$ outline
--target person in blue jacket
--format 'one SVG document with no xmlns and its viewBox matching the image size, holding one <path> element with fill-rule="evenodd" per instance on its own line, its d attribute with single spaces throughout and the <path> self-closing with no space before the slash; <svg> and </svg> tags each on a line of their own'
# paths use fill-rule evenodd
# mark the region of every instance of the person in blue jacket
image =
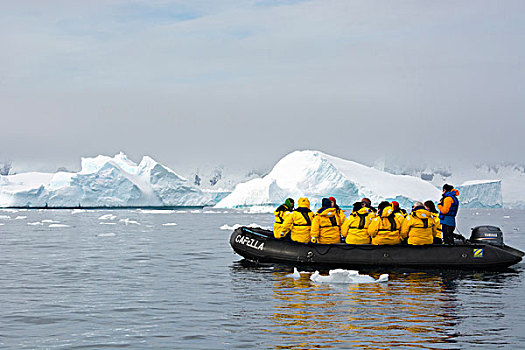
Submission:
<svg viewBox="0 0 525 350">
<path fill-rule="evenodd" d="M 455 218 L 457 214 L 459 207 L 459 201 L 457 197 L 459 196 L 459 191 L 449 184 L 445 184 L 443 187 L 443 195 L 438 205 L 439 214 L 439 218 L 441 223 L 442 228 L 442 232 L 444 244 L 454 245 L 454 231 L 456 226 L 456 222 Z"/>
</svg>

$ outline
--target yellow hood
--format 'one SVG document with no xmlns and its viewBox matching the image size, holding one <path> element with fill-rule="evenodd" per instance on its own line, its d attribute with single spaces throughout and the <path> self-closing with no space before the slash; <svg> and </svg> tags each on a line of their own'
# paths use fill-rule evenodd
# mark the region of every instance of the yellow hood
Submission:
<svg viewBox="0 0 525 350">
<path fill-rule="evenodd" d="M 310 209 L 310 202 L 307 198 L 302 197 L 298 199 L 298 207 L 300 207 Z"/>
<path fill-rule="evenodd" d="M 388 206 L 383 209 L 381 214 L 381 218 L 385 218 L 389 216 L 393 213 L 393 208 L 392 206 Z"/>
<path fill-rule="evenodd" d="M 330 217 L 334 216 L 336 213 L 336 208 L 328 208 L 320 212 L 318 210 L 317 215 L 321 216 Z"/>
<path fill-rule="evenodd" d="M 413 214 L 417 217 L 421 219 L 430 219 L 432 218 L 432 214 L 427 210 L 425 209 L 418 209 L 414 211 L 413 210 Z"/>
</svg>

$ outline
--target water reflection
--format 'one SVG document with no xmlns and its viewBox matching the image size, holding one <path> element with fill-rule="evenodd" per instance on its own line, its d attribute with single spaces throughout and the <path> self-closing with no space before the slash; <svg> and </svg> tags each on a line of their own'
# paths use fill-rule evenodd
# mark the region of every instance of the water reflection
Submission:
<svg viewBox="0 0 525 350">
<path fill-rule="evenodd" d="M 275 284 L 272 296 L 277 302 L 271 315 L 272 325 L 268 332 L 279 336 L 274 347 L 278 349 L 353 347 L 366 348 L 387 348 L 393 346 L 403 346 L 419 348 L 454 348 L 455 329 L 458 319 L 455 312 L 458 302 L 455 296 L 455 286 L 440 275 L 426 273 L 396 274 L 391 275 L 389 284 L 366 284 L 337 286 L 331 285 L 319 285 L 311 282 L 308 275 L 303 275 L 299 280 L 294 280 L 280 272 L 275 272 Z"/>
<path fill-rule="evenodd" d="M 241 262 L 232 267 L 234 293 L 242 300 L 251 304 L 256 302 L 258 306 L 254 314 L 254 306 L 235 308 L 236 318 L 255 339 L 264 339 L 264 346 L 279 349 L 314 349 L 347 348 L 381 349 L 397 347 L 406 348 L 455 349 L 469 347 L 496 348 L 521 344 L 522 334 L 516 330 L 522 322 L 523 307 L 509 307 L 509 297 L 521 295 L 523 268 L 503 272 L 429 271 L 398 270 L 389 272 L 389 282 L 385 284 L 369 284 L 327 285 L 313 283 L 309 280 L 310 274 L 303 274 L 301 278 L 296 280 L 289 276 L 291 268 L 282 266 L 262 267 L 255 265 L 246 265 Z M 376 278 L 385 271 L 364 271 Z"/>
</svg>

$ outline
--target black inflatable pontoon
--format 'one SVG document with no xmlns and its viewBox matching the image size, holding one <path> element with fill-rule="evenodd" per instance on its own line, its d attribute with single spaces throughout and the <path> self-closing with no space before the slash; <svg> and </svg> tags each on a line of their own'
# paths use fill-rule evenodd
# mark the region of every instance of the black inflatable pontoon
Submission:
<svg viewBox="0 0 525 350">
<path fill-rule="evenodd" d="M 275 239 L 272 232 L 264 229 L 243 227 L 236 229 L 230 237 L 230 244 L 236 253 L 251 261 L 262 263 L 281 263 L 297 265 L 316 265 L 330 267 L 359 268 L 390 267 L 465 269 L 492 269 L 505 268 L 520 262 L 525 253 L 503 244 L 502 232 L 499 228 L 492 226 L 480 226 L 473 229 L 469 242 L 452 246 L 442 245 L 413 246 L 409 245 L 351 245 L 343 243 L 339 244 L 303 244 L 295 242 Z"/>
</svg>

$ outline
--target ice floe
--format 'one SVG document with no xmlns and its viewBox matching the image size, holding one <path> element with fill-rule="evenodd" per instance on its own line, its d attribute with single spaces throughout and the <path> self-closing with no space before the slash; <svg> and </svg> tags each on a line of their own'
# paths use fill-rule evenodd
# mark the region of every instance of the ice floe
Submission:
<svg viewBox="0 0 525 350">
<path fill-rule="evenodd" d="M 126 225 L 142 225 L 139 222 L 132 220 L 128 218 L 124 218 L 126 219 L 120 219 L 119 222 L 121 222 L 125 224 Z"/>
<path fill-rule="evenodd" d="M 27 225 L 36 226 L 41 226 L 44 224 L 41 222 L 28 222 Z"/>
<path fill-rule="evenodd" d="M 70 226 L 65 224 L 53 223 L 55 224 L 51 224 L 47 227 L 54 228 L 63 228 L 68 227 Z"/>
<path fill-rule="evenodd" d="M 139 209 L 138 212 L 145 214 L 172 214 L 176 211 L 172 210 L 160 210 L 162 209 L 154 210 L 147 210 Z"/>
<path fill-rule="evenodd" d="M 310 276 L 310 280 L 319 283 L 331 283 L 335 284 L 342 283 L 348 284 L 349 283 L 373 283 L 388 282 L 388 274 L 382 274 L 377 280 L 372 277 L 368 275 L 360 275 L 358 271 L 352 270 L 338 269 L 330 270 L 328 276 L 321 275 L 317 270 Z"/>
<path fill-rule="evenodd" d="M 117 216 L 112 214 L 106 214 L 101 216 L 97 219 L 102 220 L 113 220 L 117 218 Z"/>
<path fill-rule="evenodd" d="M 163 226 L 177 226 L 177 223 L 172 222 L 170 223 L 165 223 L 161 225 Z"/>
<path fill-rule="evenodd" d="M 102 234 L 98 234 L 97 237 L 113 237 L 117 235 L 114 233 L 100 233 Z"/>
<path fill-rule="evenodd" d="M 294 267 L 294 272 L 291 274 L 287 275 L 287 277 L 291 277 L 295 279 L 299 279 L 301 276 L 301 274 L 307 274 L 308 272 L 301 271 L 300 273 L 297 269 L 297 268 Z"/>
<path fill-rule="evenodd" d="M 241 227 L 257 228 L 268 229 L 269 229 L 268 227 L 264 227 L 258 224 L 253 223 L 249 225 L 236 224 L 232 226 L 230 226 L 226 224 L 220 227 L 221 230 L 235 230 Z"/>
<path fill-rule="evenodd" d="M 14 219 L 17 220 L 22 220 L 27 218 L 27 216 L 18 216 Z"/>
<path fill-rule="evenodd" d="M 76 214 L 85 212 L 87 210 L 81 209 L 73 209 L 71 212 L 71 214 Z"/>
<path fill-rule="evenodd" d="M 60 223 L 59 221 L 55 221 L 50 219 L 44 219 L 46 220 L 41 220 L 42 223 L 51 223 L 49 224 L 56 223 Z"/>
<path fill-rule="evenodd" d="M 10 216 L 6 215 L 0 215 L 0 220 L 10 220 L 11 218 Z"/>
<path fill-rule="evenodd" d="M 116 225 L 116 223 L 114 222 L 99 222 L 100 225 Z"/>
</svg>

